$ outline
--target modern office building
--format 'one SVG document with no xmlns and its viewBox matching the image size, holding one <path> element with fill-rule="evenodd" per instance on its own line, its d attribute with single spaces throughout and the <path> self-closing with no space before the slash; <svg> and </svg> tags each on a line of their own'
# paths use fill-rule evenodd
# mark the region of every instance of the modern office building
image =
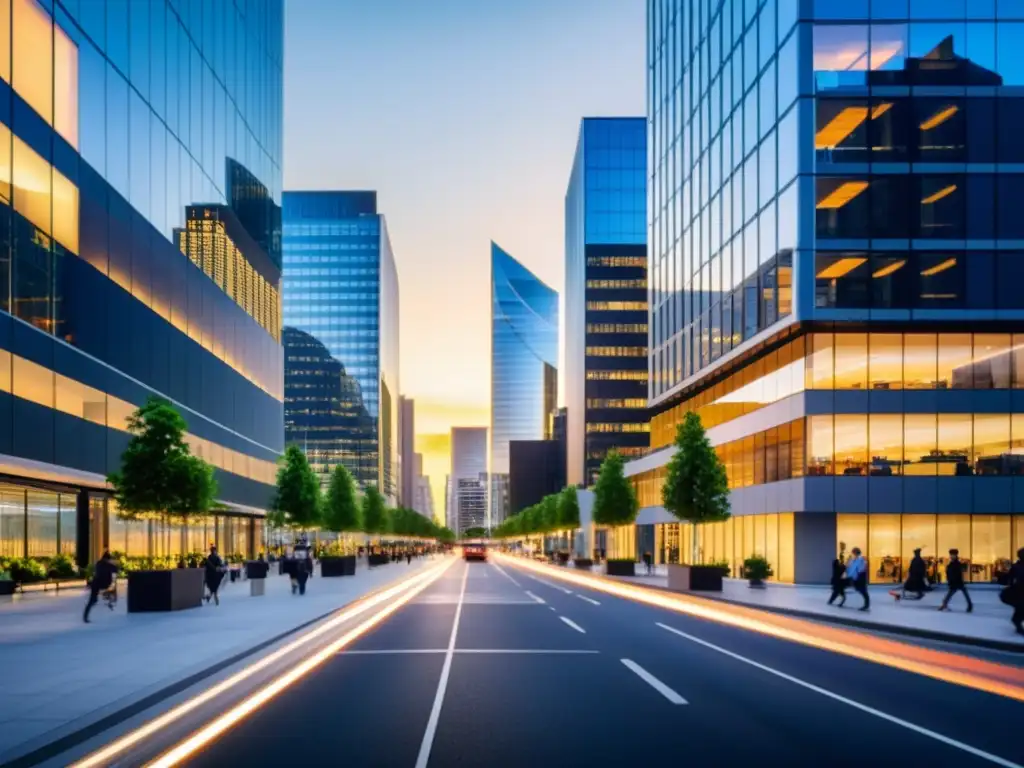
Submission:
<svg viewBox="0 0 1024 768">
<path fill-rule="evenodd" d="M 399 495 L 402 506 L 413 508 L 414 503 L 416 480 L 420 473 L 415 464 L 415 400 L 399 396 L 399 457 L 401 482 Z"/>
<path fill-rule="evenodd" d="M 888 3 L 823 2 L 716 3 L 707 14 L 690 13 L 691 2 L 648 2 L 648 43 L 652 454 L 629 465 L 641 498 L 637 545 L 670 562 L 689 552 L 689 527 L 676 525 L 659 504 L 674 428 L 686 410 L 699 412 L 728 470 L 734 518 L 704 530 L 702 559 L 738 566 L 750 553 L 764 553 L 781 581 L 825 582 L 833 552 L 858 546 L 867 554 L 873 581 L 898 581 L 917 546 L 938 578 L 949 548 L 959 548 L 971 581 L 998 581 L 1024 539 L 1024 367 L 1023 218 L 1018 210 L 1024 191 L 1018 117 L 1022 114 L 1024 7 L 971 2 L 915 3 Z"/>
<path fill-rule="evenodd" d="M 410 507 L 428 519 L 434 520 L 434 505 L 432 495 L 432 490 L 429 476 L 423 474 L 422 453 L 413 453 L 413 492 L 409 503 Z"/>
<path fill-rule="evenodd" d="M 361 487 L 376 486 L 393 505 L 400 495 L 398 317 L 399 295 L 397 272 L 384 215 L 378 212 L 375 191 L 286 191 L 283 196 L 283 285 L 284 325 L 319 343 L 336 364 L 318 359 L 317 364 L 342 381 L 327 388 L 343 393 L 335 407 L 314 414 L 305 412 L 302 398 L 308 390 L 285 388 L 286 441 L 310 447 L 315 468 L 326 475 L 338 463 L 346 464 Z M 312 362 L 291 357 L 286 361 L 285 382 L 300 383 L 299 375 L 289 369 L 293 362 L 301 368 Z M 364 410 L 370 420 L 369 437 L 362 417 Z"/>
<path fill-rule="evenodd" d="M 561 450 L 565 444 L 555 439 L 530 441 L 510 441 L 510 469 L 508 477 L 508 509 L 510 515 L 518 514 L 524 509 L 541 501 L 545 496 L 560 492 L 566 485 L 564 455 Z"/>
<path fill-rule="evenodd" d="M 488 486 L 486 472 L 475 478 L 458 478 L 455 482 L 456 508 L 455 516 L 456 526 L 453 530 L 458 536 L 473 528 L 486 528 L 486 519 L 488 499 Z"/>
<path fill-rule="evenodd" d="M 608 451 L 613 448 L 628 459 L 644 455 L 649 445 L 649 421 L 647 417 L 647 353 L 648 331 L 646 221 L 646 119 L 638 118 L 583 118 L 565 201 L 565 361 L 564 384 L 567 407 L 568 479 L 572 485 L 592 485 Z"/>
<path fill-rule="evenodd" d="M 482 476 L 487 476 L 488 446 L 488 429 L 484 427 L 452 427 L 450 435 L 450 470 L 448 474 L 448 484 L 446 490 L 446 518 L 449 522 L 449 526 L 458 525 L 461 487 L 459 481 L 465 479 L 479 481 Z"/>
<path fill-rule="evenodd" d="M 70 555 L 85 564 L 107 547 L 134 555 L 164 556 L 203 549 L 215 540 L 224 552 L 252 555 L 262 540 L 262 517 L 274 491 L 275 461 L 282 449 L 283 386 L 280 329 L 280 235 L 283 21 L 282 1 L 224 2 L 66 3 L 5 0 L 0 33 L 0 372 L 0 556 Z M 191 449 L 215 467 L 220 511 L 187 527 L 158 520 L 120 521 L 105 477 L 117 468 L 129 437 L 125 419 L 152 395 L 171 401 L 187 420 Z"/>
<path fill-rule="evenodd" d="M 557 405 L 558 309 L 558 295 L 500 247 L 492 242 L 491 441 L 489 451 L 489 467 L 492 489 L 489 515 L 491 524 L 499 524 L 507 513 L 506 479 L 509 469 L 509 441 L 543 439 L 550 424 L 550 417 Z"/>
</svg>

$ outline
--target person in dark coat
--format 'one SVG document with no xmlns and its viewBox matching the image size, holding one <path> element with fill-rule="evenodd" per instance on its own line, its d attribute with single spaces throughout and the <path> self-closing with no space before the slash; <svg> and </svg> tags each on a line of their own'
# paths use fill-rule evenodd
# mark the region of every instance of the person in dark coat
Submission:
<svg viewBox="0 0 1024 768">
<path fill-rule="evenodd" d="M 928 587 L 926 579 L 927 569 L 926 563 L 921 556 L 921 548 L 914 549 L 914 556 L 909 564 L 908 577 L 904 587 L 904 592 L 916 594 L 916 599 L 923 599 L 925 592 Z"/>
<path fill-rule="evenodd" d="M 965 584 L 963 563 L 959 559 L 958 549 L 949 549 L 950 559 L 946 569 L 947 582 L 948 590 L 939 608 L 940 611 L 948 610 L 948 604 L 952 596 L 958 591 L 963 593 L 967 602 L 967 612 L 972 612 L 973 606 L 970 596 L 966 589 Z"/>
<path fill-rule="evenodd" d="M 313 555 L 312 550 L 305 536 L 293 547 L 293 565 L 294 569 L 292 587 L 293 595 L 296 591 L 301 595 L 305 595 L 306 583 L 313 570 Z"/>
<path fill-rule="evenodd" d="M 1011 620 L 1019 634 L 1024 635 L 1024 547 L 1017 551 L 1018 560 L 1011 566 L 1008 576 L 1008 585 L 1005 590 L 1009 604 L 1013 606 L 1014 610 Z"/>
<path fill-rule="evenodd" d="M 219 588 L 224 575 L 224 563 L 222 559 L 218 554 L 216 546 L 211 546 L 209 555 L 206 559 L 204 567 L 204 579 L 208 592 L 205 596 L 205 600 L 207 603 L 213 598 L 215 604 L 219 606 Z"/>
<path fill-rule="evenodd" d="M 837 607 L 843 607 L 846 599 L 845 590 L 846 585 L 845 578 L 845 573 L 846 567 L 843 561 L 843 554 L 841 551 L 836 558 L 832 561 L 831 572 L 831 579 L 832 593 L 828 601 L 829 606 L 838 598 L 841 599 Z"/>
<path fill-rule="evenodd" d="M 114 562 L 109 551 L 105 551 L 95 565 L 93 577 L 89 585 L 90 594 L 82 617 L 85 623 L 90 623 L 89 615 L 92 608 L 98 601 L 99 594 L 104 591 L 109 590 L 113 584 L 119 569 L 118 565 Z M 113 603 L 109 603 L 109 607 L 113 611 Z"/>
</svg>

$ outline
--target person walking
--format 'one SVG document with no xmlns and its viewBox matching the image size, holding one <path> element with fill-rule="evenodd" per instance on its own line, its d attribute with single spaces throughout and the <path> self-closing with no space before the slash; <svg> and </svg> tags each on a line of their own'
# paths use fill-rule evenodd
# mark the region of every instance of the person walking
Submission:
<svg viewBox="0 0 1024 768">
<path fill-rule="evenodd" d="M 867 612 L 870 608 L 870 599 L 867 586 L 868 586 L 867 561 L 862 555 L 860 548 L 854 547 L 851 552 L 853 556 L 847 566 L 846 571 L 846 577 L 855 590 L 863 597 L 863 605 L 858 610 Z"/>
<path fill-rule="evenodd" d="M 845 591 L 846 585 L 845 575 L 846 567 L 843 561 L 843 554 L 841 550 L 840 552 L 832 562 L 831 571 L 831 580 L 832 592 L 827 604 L 832 605 L 835 600 L 839 597 L 838 607 L 842 607 L 845 603 L 846 597 Z"/>
<path fill-rule="evenodd" d="M 407 565 L 411 565 L 412 560 L 412 556 L 413 554 L 411 549 L 407 549 L 406 552 Z"/>
<path fill-rule="evenodd" d="M 219 605 L 219 588 L 223 578 L 225 569 L 223 559 L 219 556 L 216 545 L 211 545 L 209 554 L 206 559 L 204 566 L 204 580 L 208 591 L 205 596 L 205 600 L 208 604 L 212 598 L 214 601 L 215 605 Z"/>
<path fill-rule="evenodd" d="M 84 610 L 83 619 L 85 623 L 90 623 L 89 615 L 93 606 L 97 603 L 100 593 L 109 590 L 114 583 L 119 567 L 113 560 L 109 551 L 105 551 L 95 565 L 93 578 L 89 584 L 89 597 Z M 113 602 L 108 602 L 108 607 L 113 611 Z"/>
<path fill-rule="evenodd" d="M 948 589 L 939 608 L 940 611 L 948 610 L 948 604 L 953 595 L 958 591 L 963 593 L 967 603 L 967 613 L 972 612 L 973 606 L 970 596 L 965 586 L 963 562 L 960 562 L 958 549 L 954 548 L 949 550 L 950 559 L 946 569 L 947 585 Z"/>
<path fill-rule="evenodd" d="M 1024 547 L 1017 551 L 1018 560 L 1011 566 L 1008 576 L 1008 584 L 1000 597 L 1014 608 L 1011 620 L 1019 634 L 1024 635 Z"/>
<path fill-rule="evenodd" d="M 907 580 L 904 585 L 904 594 L 912 593 L 917 595 L 912 599 L 922 600 L 928 587 L 927 580 L 927 566 L 921 555 L 922 548 L 915 548 L 914 555 L 909 565 Z"/>
<path fill-rule="evenodd" d="M 304 534 L 299 542 L 293 548 L 293 566 L 294 570 L 292 587 L 294 595 L 297 589 L 299 595 L 305 595 L 306 583 L 313 569 L 313 562 L 311 548 Z"/>
</svg>

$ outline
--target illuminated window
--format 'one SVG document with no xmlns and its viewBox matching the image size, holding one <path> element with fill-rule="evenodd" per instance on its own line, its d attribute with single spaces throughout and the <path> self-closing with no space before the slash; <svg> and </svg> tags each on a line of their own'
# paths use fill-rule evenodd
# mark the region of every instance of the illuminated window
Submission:
<svg viewBox="0 0 1024 768">
<path fill-rule="evenodd" d="M 647 302 L 631 301 L 612 301 L 608 302 L 600 301 L 588 301 L 586 306 L 587 310 L 600 311 L 644 311 L 648 309 Z"/>
<path fill-rule="evenodd" d="M 640 398 L 621 398 L 617 399 L 599 398 L 587 398 L 587 408 L 624 408 L 629 409 L 642 408 L 646 408 L 646 399 Z"/>
<path fill-rule="evenodd" d="M 625 324 L 603 323 L 594 323 L 586 325 L 586 333 L 648 333 L 648 324 Z"/>
<path fill-rule="evenodd" d="M 588 346 L 586 349 L 586 356 L 609 357 L 647 357 L 647 347 L 624 347 L 602 346 Z"/>
<path fill-rule="evenodd" d="M 605 381 L 648 381 L 648 371 L 595 371 L 591 370 L 586 373 L 586 380 Z"/>
<path fill-rule="evenodd" d="M 53 124 L 53 45 L 52 18 L 33 0 L 13 0 L 13 88 L 49 124 Z"/>
<path fill-rule="evenodd" d="M 104 393 L 59 374 L 55 374 L 56 388 L 56 409 L 106 427 L 106 397 Z"/>
<path fill-rule="evenodd" d="M 618 280 L 586 280 L 586 288 L 593 289 L 647 289 L 647 279 L 622 279 Z"/>
<path fill-rule="evenodd" d="M 650 423 L 588 423 L 585 430 L 589 433 L 645 433 L 650 432 Z"/>
<path fill-rule="evenodd" d="M 625 257 L 620 256 L 616 257 L 587 257 L 587 266 L 610 267 L 646 267 L 647 262 L 646 257 Z"/>
<path fill-rule="evenodd" d="M 13 395 L 47 407 L 52 408 L 54 404 L 54 377 L 53 372 L 44 367 L 19 356 L 13 356 Z"/>
<path fill-rule="evenodd" d="M 74 147 L 78 146 L 78 48 L 58 25 L 54 25 L 54 128 Z"/>
</svg>

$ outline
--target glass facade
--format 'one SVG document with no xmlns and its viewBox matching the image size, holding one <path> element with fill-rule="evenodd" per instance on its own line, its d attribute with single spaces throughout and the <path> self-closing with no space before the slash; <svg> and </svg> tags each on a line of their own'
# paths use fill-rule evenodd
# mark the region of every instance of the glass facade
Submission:
<svg viewBox="0 0 1024 768">
<path fill-rule="evenodd" d="M 5 475 L 102 490 L 126 443 L 124 416 L 155 393 L 177 403 L 188 423 L 193 448 L 216 467 L 221 502 L 250 512 L 266 507 L 272 492 L 272 465 L 282 448 L 282 356 L 275 316 L 279 315 L 281 166 L 283 7 L 281 0 L 104 2 L 0 0 L 0 464 Z M 58 527 L 29 513 L 29 530 L 46 531 L 38 550 L 68 547 L 71 514 L 60 491 Z M 218 225 L 199 237 L 203 258 L 183 238 L 203 218 Z"/>
<path fill-rule="evenodd" d="M 284 193 L 283 225 L 285 380 L 285 439 L 304 447 L 314 468 L 326 478 L 333 467 L 344 463 L 363 487 L 374 485 L 393 502 L 397 500 L 399 482 L 398 399 L 399 395 L 398 278 L 384 216 L 377 212 L 376 192 L 356 191 L 319 192 L 289 191 Z"/>
<path fill-rule="evenodd" d="M 648 320 L 647 315 L 646 222 L 646 121 L 642 118 L 586 118 L 582 121 L 566 201 L 565 385 L 567 412 L 567 479 L 570 484 L 592 485 L 606 453 L 613 447 L 626 457 L 642 455 L 648 444 L 646 417 Z"/>
<path fill-rule="evenodd" d="M 491 352 L 491 422 L 489 459 L 491 475 L 507 475 L 509 471 L 509 442 L 513 440 L 538 440 L 546 437 L 551 417 L 557 406 L 558 310 L 558 295 L 495 243 L 491 244 L 492 335 Z M 490 516 L 492 525 L 504 520 L 506 493 L 497 493 L 492 479 Z"/>
</svg>

